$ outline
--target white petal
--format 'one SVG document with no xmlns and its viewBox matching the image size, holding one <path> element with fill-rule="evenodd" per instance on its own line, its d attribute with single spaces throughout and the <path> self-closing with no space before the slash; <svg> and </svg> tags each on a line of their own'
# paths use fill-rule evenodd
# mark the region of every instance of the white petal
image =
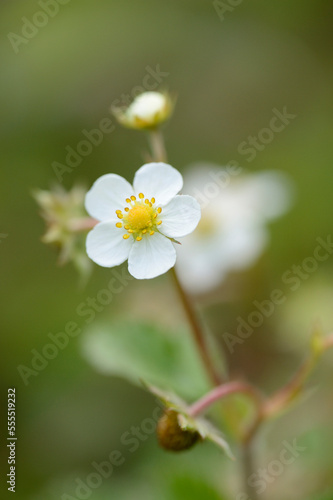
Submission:
<svg viewBox="0 0 333 500">
<path fill-rule="evenodd" d="M 195 251 L 187 245 L 183 245 L 181 246 L 177 246 L 177 262 L 176 267 L 177 273 L 184 287 L 191 293 L 204 293 L 218 286 L 223 277 L 219 269 L 217 262 L 211 263 L 215 256 L 208 253 L 205 256 L 203 253 Z"/>
<path fill-rule="evenodd" d="M 177 251 L 177 271 L 184 286 L 192 293 L 203 293 L 215 288 L 219 285 L 230 271 L 238 271 L 243 270 L 251 266 L 262 252 L 267 242 L 267 232 L 262 226 L 240 226 L 236 224 L 236 226 L 218 230 L 214 233 L 208 236 L 202 236 L 198 230 L 187 237 L 182 244 L 176 247 Z"/>
<path fill-rule="evenodd" d="M 262 171 L 257 176 L 257 184 L 258 196 L 261 195 L 261 202 L 265 216 L 269 219 L 273 219 L 278 217 L 288 211 L 292 203 L 294 195 L 294 189 L 290 177 L 282 171 Z"/>
<path fill-rule="evenodd" d="M 181 174 L 176 169 L 169 165 L 164 163 L 149 163 L 142 166 L 135 174 L 133 185 L 136 194 L 143 193 L 145 197 L 151 199 L 153 196 L 156 200 L 156 203 L 164 205 L 168 203 L 182 188 L 183 184 L 183 179 Z"/>
<path fill-rule="evenodd" d="M 172 199 L 167 205 L 163 207 L 161 215 L 162 224 L 159 231 L 167 236 L 175 238 L 184 236 L 192 232 L 197 226 L 201 217 L 201 211 L 199 203 L 192 196 L 184 195 L 179 195 Z"/>
<path fill-rule="evenodd" d="M 278 171 L 263 171 L 256 174 L 248 175 L 244 177 L 239 184 L 237 189 L 234 194 L 236 200 L 237 195 L 245 210 L 246 206 L 250 215 L 256 218 L 261 218 L 264 220 L 268 220 L 276 218 L 286 212 L 290 207 L 293 196 L 293 189 L 292 184 L 289 178 L 285 173 Z"/>
<path fill-rule="evenodd" d="M 116 174 L 106 174 L 96 180 L 92 187 L 88 192 L 85 199 L 85 206 L 88 213 L 93 217 L 99 220 L 104 221 L 114 218 L 116 210 L 122 210 L 126 205 L 126 198 L 130 197 L 133 193 L 133 187 L 124 178 Z"/>
<path fill-rule="evenodd" d="M 112 267 L 122 264 L 128 257 L 133 242 L 133 238 L 123 239 L 124 232 L 125 231 L 115 226 L 115 221 L 111 222 L 103 222 L 96 225 L 87 235 L 86 246 L 87 253 L 91 260 L 103 267 Z"/>
<path fill-rule="evenodd" d="M 228 261 L 228 270 L 242 270 L 253 265 L 256 260 L 263 251 L 268 242 L 268 233 L 264 227 L 260 225 L 246 228 L 239 228 L 234 231 L 229 233 L 226 245 L 226 250 L 229 254 Z"/>
<path fill-rule="evenodd" d="M 171 241 L 164 236 L 156 232 L 154 235 L 145 237 L 140 241 L 135 241 L 131 249 L 129 257 L 129 271 L 131 275 L 138 279 L 149 279 L 154 278 L 166 272 L 175 265 L 176 257 L 176 251 Z"/>
</svg>

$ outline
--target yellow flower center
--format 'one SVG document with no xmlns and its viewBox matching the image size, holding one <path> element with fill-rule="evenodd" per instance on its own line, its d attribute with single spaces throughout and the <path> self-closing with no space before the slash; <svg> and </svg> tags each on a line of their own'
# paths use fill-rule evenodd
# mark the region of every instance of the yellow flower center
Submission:
<svg viewBox="0 0 333 500">
<path fill-rule="evenodd" d="M 141 241 L 144 236 L 152 236 L 158 229 L 162 222 L 159 217 L 162 211 L 162 207 L 155 207 L 155 198 L 151 198 L 151 200 L 145 197 L 143 193 L 139 193 L 138 200 L 134 195 L 126 199 L 126 202 L 129 206 L 124 207 L 124 214 L 122 210 L 116 210 L 117 217 L 122 221 L 115 224 L 117 228 L 127 231 L 123 236 L 124 239 L 128 239 L 132 235 L 137 241 Z"/>
<path fill-rule="evenodd" d="M 131 229 L 135 231 L 139 231 L 148 228 L 150 223 L 152 223 L 153 216 L 154 212 L 152 208 L 151 208 L 146 204 L 140 205 L 138 204 L 131 209 L 128 213 L 127 218 L 127 222 Z"/>
</svg>

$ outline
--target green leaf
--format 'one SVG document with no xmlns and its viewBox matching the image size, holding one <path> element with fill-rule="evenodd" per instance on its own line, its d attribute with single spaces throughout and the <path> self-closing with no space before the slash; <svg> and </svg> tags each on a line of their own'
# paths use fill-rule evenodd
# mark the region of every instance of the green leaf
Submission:
<svg viewBox="0 0 333 500">
<path fill-rule="evenodd" d="M 189 476 L 182 476 L 174 479 L 171 488 L 172 494 L 170 499 L 175 500 L 203 500 L 201 499 L 210 500 L 224 500 L 222 496 L 218 493 L 214 487 L 206 483 L 205 480 L 191 477 Z"/>
<path fill-rule="evenodd" d="M 93 324 L 83 337 L 82 345 L 84 357 L 100 372 L 111 375 L 121 377 L 136 385 L 141 385 L 141 379 L 158 386 L 173 390 L 182 396 L 189 399 L 195 399 L 199 397 L 210 389 L 210 384 L 189 332 L 184 330 L 176 331 L 147 323 L 127 322 L 110 325 L 102 324 Z"/>
</svg>

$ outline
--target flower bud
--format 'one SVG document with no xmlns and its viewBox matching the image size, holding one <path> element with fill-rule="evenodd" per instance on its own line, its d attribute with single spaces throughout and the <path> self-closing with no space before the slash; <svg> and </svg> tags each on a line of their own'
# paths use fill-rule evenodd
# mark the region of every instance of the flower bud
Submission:
<svg viewBox="0 0 333 500">
<path fill-rule="evenodd" d="M 180 415 L 174 410 L 170 409 L 166 409 L 159 421 L 157 427 L 157 434 L 160 446 L 165 449 L 176 452 L 189 449 L 190 448 L 201 439 L 200 435 L 197 431 L 193 431 L 182 429 L 179 423 L 178 416 Z"/>
<path fill-rule="evenodd" d="M 151 92 L 145 92 L 137 96 L 132 103 L 126 108 L 121 108 L 113 107 L 111 110 L 119 123 L 129 128 L 138 129 L 151 129 L 156 127 L 168 119 L 172 113 L 173 107 L 173 103 L 170 97 L 167 93 Z"/>
<path fill-rule="evenodd" d="M 78 224 L 87 223 L 94 223 L 93 219 L 87 218 L 86 212 L 84 206 L 84 202 L 86 191 L 83 187 L 75 186 L 69 191 L 65 191 L 61 186 L 55 186 L 51 191 L 41 190 L 35 190 L 33 196 L 41 210 L 41 215 L 46 223 L 46 231 L 42 238 L 43 242 L 56 248 L 59 254 L 58 261 L 60 265 L 72 261 L 84 280 L 91 272 L 91 263 L 86 254 L 85 247 L 86 234 L 90 227 L 86 230 L 78 228 Z"/>
</svg>

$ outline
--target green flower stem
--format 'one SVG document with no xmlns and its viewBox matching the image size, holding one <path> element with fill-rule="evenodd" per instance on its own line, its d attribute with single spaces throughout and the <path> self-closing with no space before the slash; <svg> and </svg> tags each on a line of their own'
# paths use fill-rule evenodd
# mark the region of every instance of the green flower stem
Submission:
<svg viewBox="0 0 333 500">
<path fill-rule="evenodd" d="M 163 134 L 159 128 L 155 128 L 149 131 L 149 139 L 152 155 L 153 161 L 160 162 L 166 162 L 167 160 L 167 156 L 165 147 Z"/>
<path fill-rule="evenodd" d="M 251 488 L 248 481 L 250 477 L 255 471 L 255 467 L 254 463 L 253 454 L 252 443 L 248 443 L 243 445 L 242 452 L 242 468 L 244 493 L 247 495 L 243 498 L 254 500 L 258 500 L 259 496 L 256 491 L 255 488 Z"/>
<path fill-rule="evenodd" d="M 205 337 L 202 326 L 198 317 L 195 311 L 192 303 L 179 281 L 178 277 L 174 268 L 170 271 L 172 272 L 176 286 L 187 316 L 189 322 L 192 328 L 193 337 L 196 344 L 203 363 L 210 378 L 214 385 L 219 385 L 222 381 L 220 375 L 215 371 L 214 364 L 211 358 L 206 342 Z"/>
</svg>

